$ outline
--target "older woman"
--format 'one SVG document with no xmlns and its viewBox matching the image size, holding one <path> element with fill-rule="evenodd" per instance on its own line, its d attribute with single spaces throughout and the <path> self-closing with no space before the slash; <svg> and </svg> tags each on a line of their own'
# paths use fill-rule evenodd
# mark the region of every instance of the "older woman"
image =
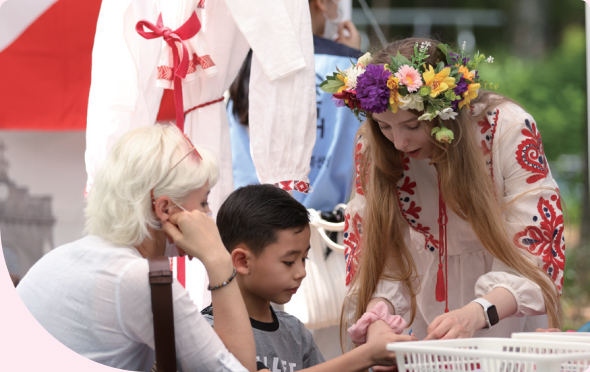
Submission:
<svg viewBox="0 0 590 372">
<path fill-rule="evenodd" d="M 147 257 L 163 256 L 173 240 L 180 252 L 199 258 L 206 268 L 212 286 L 226 282 L 232 275 L 231 258 L 221 241 L 214 221 L 204 213 L 210 212 L 207 201 L 210 189 L 218 179 L 217 163 L 209 152 L 195 148 L 176 127 L 169 125 L 156 125 L 135 130 L 126 134 L 113 147 L 89 194 L 86 211 L 88 236 L 55 249 L 36 263 L 22 280 L 17 290 L 28 309 L 44 328 L 67 347 L 92 360 L 115 368 L 149 371 L 154 361 L 154 339 Z M 255 346 L 244 303 L 236 283 L 232 282 L 211 293 L 216 312 L 216 327 L 214 332 L 191 301 L 186 290 L 175 281 L 173 285 L 174 318 L 178 367 L 182 371 L 238 371 L 255 370 Z"/>
</svg>

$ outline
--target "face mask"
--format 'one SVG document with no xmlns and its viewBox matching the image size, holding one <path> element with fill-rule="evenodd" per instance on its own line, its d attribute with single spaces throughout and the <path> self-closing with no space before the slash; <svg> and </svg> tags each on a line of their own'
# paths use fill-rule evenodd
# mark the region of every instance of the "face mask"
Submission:
<svg viewBox="0 0 590 372">
<path fill-rule="evenodd" d="M 335 40 L 338 36 L 338 25 L 344 21 L 344 17 L 339 1 L 337 4 L 337 17 L 334 19 L 330 19 L 324 11 L 323 15 L 325 19 L 325 24 L 323 37 L 330 40 Z"/>
<path fill-rule="evenodd" d="M 169 242 L 170 238 L 168 236 L 166 239 L 166 247 L 165 251 L 164 256 L 169 257 L 178 257 L 181 255 L 180 254 L 176 245 L 174 242 Z M 185 208 L 173 202 L 175 205 L 184 211 L 188 212 Z M 206 216 L 212 217 L 212 212 L 209 212 L 205 214 L 208 215 Z"/>
</svg>

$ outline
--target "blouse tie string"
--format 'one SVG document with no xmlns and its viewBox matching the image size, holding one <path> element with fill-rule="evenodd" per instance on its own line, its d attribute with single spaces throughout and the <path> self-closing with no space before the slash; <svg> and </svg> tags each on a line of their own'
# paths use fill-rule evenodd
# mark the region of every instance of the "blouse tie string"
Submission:
<svg viewBox="0 0 590 372">
<path fill-rule="evenodd" d="M 439 228 L 439 262 L 438 267 L 436 289 L 435 293 L 437 302 L 441 302 L 445 301 L 445 313 L 449 313 L 448 304 L 448 282 L 447 259 L 447 226 L 448 218 L 446 212 L 446 205 L 443 199 L 440 184 L 440 177 L 438 178 L 439 204 L 439 216 L 438 220 Z M 443 272 L 443 254 L 444 256 L 444 275 Z"/>
<path fill-rule="evenodd" d="M 190 39 L 196 35 L 202 27 L 195 11 L 190 18 L 182 25 L 177 30 L 173 31 L 170 28 L 163 26 L 162 15 L 160 14 L 155 25 L 145 20 L 139 21 L 136 25 L 136 32 L 146 39 L 153 39 L 162 37 L 170 47 L 173 53 L 174 87 L 174 94 L 176 118 L 176 124 L 183 133 L 184 131 L 184 114 L 182 88 L 181 79 L 185 79 L 189 66 L 189 53 L 184 41 Z M 180 47 L 182 50 L 182 58 L 180 58 L 179 51 Z M 151 31 L 144 31 L 145 28 Z"/>
</svg>

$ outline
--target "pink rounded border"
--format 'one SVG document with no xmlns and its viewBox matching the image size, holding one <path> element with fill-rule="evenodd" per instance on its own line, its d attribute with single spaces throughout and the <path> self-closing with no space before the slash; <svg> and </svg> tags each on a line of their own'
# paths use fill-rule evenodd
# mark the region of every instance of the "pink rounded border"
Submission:
<svg viewBox="0 0 590 372">
<path fill-rule="evenodd" d="M 53 338 L 36 320 L 30 313 L 21 300 L 12 284 L 8 273 L 3 254 L 0 254 L 0 300 L 0 348 L 2 371 L 49 371 L 58 370 L 62 372 L 98 372 L 121 371 L 115 368 L 107 367 L 92 361 L 72 351 Z"/>
</svg>

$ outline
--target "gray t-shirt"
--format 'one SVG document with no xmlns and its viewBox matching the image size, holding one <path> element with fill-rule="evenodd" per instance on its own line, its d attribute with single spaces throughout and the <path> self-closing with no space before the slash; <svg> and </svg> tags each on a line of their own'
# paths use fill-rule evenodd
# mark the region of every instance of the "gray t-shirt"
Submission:
<svg viewBox="0 0 590 372">
<path fill-rule="evenodd" d="M 256 345 L 257 361 L 260 369 L 261 363 L 272 372 L 292 372 L 311 367 L 324 362 L 325 361 L 312 336 L 309 330 L 305 328 L 304 324 L 295 317 L 283 311 L 276 311 L 271 307 L 273 322 L 269 323 L 260 322 L 250 318 Z M 210 306 L 201 311 L 207 321 L 213 326 L 213 314 L 212 307 Z"/>
</svg>

